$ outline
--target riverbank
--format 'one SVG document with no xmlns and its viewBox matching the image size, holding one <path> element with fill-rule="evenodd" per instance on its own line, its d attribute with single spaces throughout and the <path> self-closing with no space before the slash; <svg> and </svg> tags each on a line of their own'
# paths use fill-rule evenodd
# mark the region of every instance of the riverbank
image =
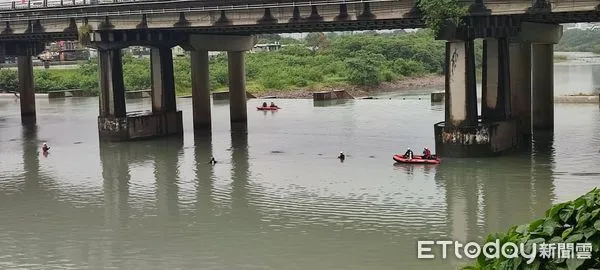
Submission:
<svg viewBox="0 0 600 270">
<path fill-rule="evenodd" d="M 258 92 L 248 91 L 258 98 L 263 98 L 268 97 L 275 98 L 298 99 L 312 99 L 314 92 L 344 90 L 354 97 L 359 98 L 365 97 L 380 93 L 399 92 L 418 88 L 435 87 L 443 87 L 445 83 L 445 75 L 427 75 L 421 77 L 405 78 L 401 80 L 397 80 L 392 82 L 382 82 L 380 85 L 367 87 L 368 86 L 362 86 L 344 85 L 333 87 L 321 87 L 305 88 L 290 90 L 267 90 Z"/>
</svg>

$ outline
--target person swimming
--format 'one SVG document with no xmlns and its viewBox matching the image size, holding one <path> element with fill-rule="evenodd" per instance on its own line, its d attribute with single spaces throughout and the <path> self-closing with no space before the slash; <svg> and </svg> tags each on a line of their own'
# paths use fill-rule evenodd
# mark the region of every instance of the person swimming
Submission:
<svg viewBox="0 0 600 270">
<path fill-rule="evenodd" d="M 217 162 L 214 157 L 211 157 L 211 160 L 208 162 L 213 165 L 217 163 Z"/>
<path fill-rule="evenodd" d="M 47 144 L 48 143 L 43 143 L 42 150 L 44 152 L 48 152 L 50 148 Z"/>
<path fill-rule="evenodd" d="M 343 152 L 344 151 L 340 151 L 340 153 L 338 157 L 338 160 L 339 158 L 342 162 L 343 161 L 345 160 L 345 156 Z"/>
</svg>

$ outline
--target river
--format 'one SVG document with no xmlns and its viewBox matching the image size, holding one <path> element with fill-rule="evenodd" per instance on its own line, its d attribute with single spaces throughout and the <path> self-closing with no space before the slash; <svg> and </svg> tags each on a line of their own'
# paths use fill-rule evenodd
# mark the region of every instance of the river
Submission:
<svg viewBox="0 0 600 270">
<path fill-rule="evenodd" d="M 182 140 L 174 138 L 114 144 L 99 144 L 97 132 L 98 98 L 37 99 L 38 129 L 21 128 L 18 101 L 7 98 L 0 102 L 0 269 L 425 269 L 453 269 L 470 262 L 456 259 L 417 259 L 417 240 L 440 240 L 481 241 L 490 232 L 505 231 L 512 225 L 526 223 L 542 215 L 551 204 L 578 197 L 598 185 L 600 149 L 600 110 L 598 104 L 556 104 L 555 133 L 537 135 L 531 152 L 496 158 L 446 160 L 438 166 L 402 166 L 393 164 L 392 155 L 411 147 L 418 152 L 425 146 L 433 147 L 433 124 L 443 120 L 443 105 L 431 105 L 426 91 L 418 90 L 401 94 L 386 94 L 390 99 L 356 100 L 321 106 L 310 100 L 275 100 L 283 109 L 278 112 L 261 112 L 251 109 L 262 100 L 249 100 L 249 135 L 229 134 L 228 104 L 213 103 L 213 136 L 194 136 L 191 118 L 191 99 L 179 98 L 176 105 L 183 111 L 185 132 Z M 581 77 L 594 73 L 598 66 L 586 63 L 558 63 L 555 71 L 556 93 L 594 91 L 595 82 Z M 148 99 L 128 102 L 128 110 L 151 109 Z M 42 142 L 48 142 L 52 151 L 46 158 L 38 152 Z M 343 164 L 335 158 L 342 150 L 348 156 Z M 213 166 L 207 164 L 212 155 L 219 162 Z"/>
</svg>

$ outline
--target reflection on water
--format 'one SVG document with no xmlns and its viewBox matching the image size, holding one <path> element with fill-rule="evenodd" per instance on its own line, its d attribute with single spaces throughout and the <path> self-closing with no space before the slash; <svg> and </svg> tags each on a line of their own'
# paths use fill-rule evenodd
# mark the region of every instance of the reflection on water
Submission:
<svg viewBox="0 0 600 270">
<path fill-rule="evenodd" d="M 532 152 L 488 159 L 445 159 L 441 165 L 394 165 L 392 155 L 409 147 L 418 150 L 433 144 L 433 123 L 443 119 L 443 106 L 432 106 L 424 94 L 422 99 L 393 100 L 358 100 L 324 107 L 316 106 L 309 100 L 277 100 L 283 109 L 266 117 L 263 112 L 248 109 L 248 134 L 229 133 L 228 106 L 213 105 L 213 134 L 193 134 L 190 99 L 178 99 L 178 106 L 184 113 L 185 137 L 123 143 L 99 143 L 97 136 L 97 98 L 68 99 L 58 108 L 47 100 L 38 99 L 38 129 L 21 129 L 17 103 L 6 105 L 0 127 L 0 249 L 2 269 L 86 269 L 422 269 L 452 269 L 466 262 L 455 260 L 416 260 L 416 240 L 481 240 L 490 232 L 505 231 L 512 225 L 525 223 L 541 215 L 555 202 L 575 198 L 597 185 L 600 132 L 600 110 L 597 105 L 556 105 L 555 133 L 534 133 Z M 44 141 L 52 147 L 49 157 L 42 156 L 39 149 Z M 148 100 L 128 104 L 128 108 L 149 108 Z M 347 156 L 342 164 L 336 157 L 341 149 Z M 251 108 L 262 100 L 249 100 Z M 213 165 L 208 162 L 213 155 L 218 162 Z"/>
</svg>

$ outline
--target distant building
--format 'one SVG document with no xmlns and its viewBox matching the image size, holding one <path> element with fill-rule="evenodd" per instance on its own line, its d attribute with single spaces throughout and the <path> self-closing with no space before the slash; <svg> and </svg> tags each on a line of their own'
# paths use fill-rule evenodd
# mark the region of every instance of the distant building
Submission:
<svg viewBox="0 0 600 270">
<path fill-rule="evenodd" d="M 49 61 L 68 61 L 87 60 L 90 58 L 90 54 L 89 49 L 84 47 L 77 41 L 58 41 L 47 44 L 45 51 L 38 55 L 38 60 Z"/>
<path fill-rule="evenodd" d="M 257 44 L 253 46 L 252 52 L 273 51 L 275 51 L 280 49 L 285 45 L 282 45 L 278 42 L 274 42 L 276 43 L 261 44 Z"/>
<path fill-rule="evenodd" d="M 178 57 L 182 57 L 186 55 L 187 53 L 184 49 L 179 46 L 175 46 L 172 50 L 173 54 L 173 56 Z"/>
<path fill-rule="evenodd" d="M 140 46 L 131 46 L 122 50 L 133 55 L 139 58 L 148 57 L 150 57 L 151 49 L 152 48 Z M 172 48 L 172 50 L 173 56 L 177 57 L 181 57 L 186 55 L 187 53 L 184 49 L 179 46 L 176 46 Z"/>
</svg>

